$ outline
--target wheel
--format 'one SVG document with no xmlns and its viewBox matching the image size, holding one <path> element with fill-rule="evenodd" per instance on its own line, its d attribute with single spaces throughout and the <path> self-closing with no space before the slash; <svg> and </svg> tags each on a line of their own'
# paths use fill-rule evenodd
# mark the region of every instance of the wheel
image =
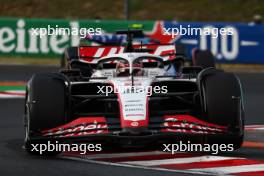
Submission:
<svg viewBox="0 0 264 176">
<path fill-rule="evenodd" d="M 66 69 L 67 69 L 71 66 L 69 66 L 69 62 L 74 59 L 78 59 L 79 58 L 78 55 L 78 47 L 69 47 L 68 49 L 67 47 L 61 57 L 60 63 L 60 67 Z"/>
<path fill-rule="evenodd" d="M 199 66 L 203 68 L 203 69 L 212 67 L 215 68 L 215 59 L 213 55 L 210 51 L 206 50 L 205 51 L 196 49 L 196 50 L 193 51 L 192 62 L 193 62 L 193 66 Z"/>
<path fill-rule="evenodd" d="M 41 130 L 50 129 L 59 126 L 65 123 L 66 119 L 66 98 L 65 93 L 66 95 L 66 90 L 63 79 L 57 74 L 35 74 L 29 82 L 27 87 L 25 107 L 25 142 L 24 146 L 27 151 L 32 154 L 36 154 L 38 152 L 32 152 L 32 144 L 39 143 L 47 143 L 47 140 L 37 141 L 31 140 L 40 135 Z M 43 155 L 53 155 L 61 152 L 44 152 Z"/>
<path fill-rule="evenodd" d="M 205 74 L 201 80 L 201 85 L 203 100 L 203 108 L 204 112 L 203 112 L 206 117 L 208 122 L 220 125 L 227 126 L 229 131 L 235 135 L 233 136 L 228 136 L 215 139 L 211 139 L 211 141 L 223 143 L 228 144 L 233 144 L 234 149 L 240 148 L 243 142 L 244 132 L 244 120 L 245 116 L 243 104 L 243 97 L 240 83 L 238 79 L 235 75 L 231 73 L 227 73 L 219 71 L 214 72 L 209 74 Z M 210 70 L 215 70 L 214 68 Z"/>
</svg>

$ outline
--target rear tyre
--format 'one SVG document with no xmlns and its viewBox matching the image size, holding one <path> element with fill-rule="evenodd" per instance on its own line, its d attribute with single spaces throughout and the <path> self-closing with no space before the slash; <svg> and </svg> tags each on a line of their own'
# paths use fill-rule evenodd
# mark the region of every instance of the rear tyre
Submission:
<svg viewBox="0 0 264 176">
<path fill-rule="evenodd" d="M 204 111 L 204 114 L 207 118 L 208 122 L 228 127 L 228 131 L 235 135 L 218 138 L 208 139 L 209 143 L 216 143 L 233 144 L 233 148 L 236 149 L 240 148 L 243 142 L 244 130 L 244 113 L 242 92 L 240 83 L 238 79 L 234 74 L 214 70 L 216 69 L 211 69 L 212 72 L 208 74 L 204 74 L 204 76 L 200 76 L 201 84 L 201 90 L 203 99 L 202 103 Z"/>
<path fill-rule="evenodd" d="M 48 140 L 43 140 L 39 141 L 33 140 L 35 136 L 36 137 L 42 136 L 40 131 L 53 128 L 61 125 L 65 123 L 66 119 L 66 114 L 65 116 L 66 108 L 66 90 L 64 82 L 62 78 L 59 74 L 35 74 L 29 82 L 27 88 L 25 110 L 25 144 L 24 146 L 27 151 L 32 154 L 38 154 L 38 152 L 33 152 L 32 148 L 34 144 L 47 144 Z M 55 155 L 60 153 L 59 151 L 53 152 L 47 151 L 41 155 Z"/>
<path fill-rule="evenodd" d="M 193 55 L 192 58 L 193 66 L 198 66 L 203 68 L 203 69 L 212 67 L 215 68 L 215 59 L 213 55 L 210 51 L 204 50 L 205 51 L 201 50 L 199 50 L 197 49 L 193 51 Z"/>
</svg>

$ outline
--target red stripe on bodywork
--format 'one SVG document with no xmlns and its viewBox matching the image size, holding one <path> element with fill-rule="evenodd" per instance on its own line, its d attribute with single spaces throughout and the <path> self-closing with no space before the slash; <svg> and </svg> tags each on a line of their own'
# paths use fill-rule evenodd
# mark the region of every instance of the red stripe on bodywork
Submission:
<svg viewBox="0 0 264 176">
<path fill-rule="evenodd" d="M 124 53 L 124 46 L 87 46 L 83 47 L 79 47 L 79 57 L 83 60 L 87 60 L 85 61 L 91 62 L 95 59 L 99 59 L 98 58 L 94 58 L 95 55 L 98 50 L 101 49 L 103 50 L 102 54 L 98 57 L 102 58 L 101 57 L 109 56 L 111 53 L 110 54 L 111 49 L 115 48 L 117 49 L 115 53 L 115 54 L 120 53 Z M 146 44 L 142 45 L 138 44 L 134 44 L 133 46 L 135 49 L 144 48 L 150 49 L 154 50 L 149 52 L 150 54 L 155 53 L 156 50 L 160 47 L 164 47 L 164 51 L 163 49 L 158 55 L 162 57 L 163 56 L 169 55 L 169 58 L 170 60 L 172 55 L 174 59 L 175 57 L 176 52 L 175 49 L 171 49 L 171 45 L 172 46 L 175 48 L 174 44 Z M 167 45 L 167 49 L 166 47 Z"/>
</svg>

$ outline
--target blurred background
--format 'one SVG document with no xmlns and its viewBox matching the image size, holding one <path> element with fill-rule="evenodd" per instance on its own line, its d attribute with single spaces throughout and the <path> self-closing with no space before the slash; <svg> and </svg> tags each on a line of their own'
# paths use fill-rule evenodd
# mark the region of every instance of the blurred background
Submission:
<svg viewBox="0 0 264 176">
<path fill-rule="evenodd" d="M 52 1 L 38 0 L 0 0 L 0 63 L 47 64 L 58 65 L 65 48 L 70 46 L 87 45 L 94 45 L 112 43 L 122 43 L 125 39 L 112 34 L 114 31 L 119 29 L 138 28 L 143 29 L 146 35 L 145 43 L 151 42 L 166 43 L 174 43 L 186 45 L 187 53 L 190 59 L 192 49 L 197 48 L 203 50 L 210 50 L 216 58 L 216 62 L 221 63 L 225 63 L 223 68 L 227 69 L 229 68 L 249 71 L 249 68 L 254 71 L 262 71 L 263 58 L 264 30 L 262 23 L 264 12 L 264 1 L 258 0 L 187 0 L 118 0 L 113 1 L 105 0 L 56 0 Z M 221 28 L 230 27 L 234 29 L 235 33 L 231 36 L 224 37 L 220 35 L 216 40 L 209 36 L 204 36 L 196 35 L 190 36 L 186 35 L 182 36 L 179 35 L 174 38 L 165 37 L 162 33 L 162 27 L 179 27 L 179 25 L 203 28 L 208 26 L 212 27 Z M 55 26 L 73 28 L 71 27 L 86 28 L 102 28 L 103 35 L 97 36 L 91 36 L 87 35 L 85 39 L 79 39 L 78 36 L 61 36 L 59 35 L 40 38 L 33 37 L 30 33 L 30 28 L 47 28 L 48 25 Z"/>
<path fill-rule="evenodd" d="M 55 0 L 51 1 L 41 0 L 0 0 L 1 4 L 0 9 L 0 15 L 3 17 L 37 18 L 84 19 L 94 19 L 99 17 L 106 20 L 122 20 L 126 19 L 124 12 L 125 4 L 128 3 L 129 7 L 129 20 L 168 20 L 191 21 L 195 22 L 199 21 L 216 22 L 214 21 L 237 22 L 242 22 L 247 23 L 252 20 L 252 17 L 257 14 L 264 15 L 264 1 L 260 0 L 180 0 L 116 0 L 112 1 L 106 0 Z"/>
</svg>

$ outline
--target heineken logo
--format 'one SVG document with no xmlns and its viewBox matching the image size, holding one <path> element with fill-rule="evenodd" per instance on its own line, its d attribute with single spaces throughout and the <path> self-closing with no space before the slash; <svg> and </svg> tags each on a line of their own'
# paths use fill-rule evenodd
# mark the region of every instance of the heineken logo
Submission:
<svg viewBox="0 0 264 176">
<path fill-rule="evenodd" d="M 62 54 L 65 48 L 71 46 L 78 46 L 81 37 L 85 37 L 86 34 L 91 35 L 101 35 L 101 28 L 91 28 L 93 27 L 85 28 L 79 26 L 79 22 L 75 21 L 66 21 L 60 22 L 60 26 L 55 20 L 48 21 L 48 20 L 43 23 L 36 21 L 20 19 L 6 23 L 2 23 L 0 26 L 0 54 L 10 54 L 14 53 L 19 54 L 53 54 Z"/>
</svg>

